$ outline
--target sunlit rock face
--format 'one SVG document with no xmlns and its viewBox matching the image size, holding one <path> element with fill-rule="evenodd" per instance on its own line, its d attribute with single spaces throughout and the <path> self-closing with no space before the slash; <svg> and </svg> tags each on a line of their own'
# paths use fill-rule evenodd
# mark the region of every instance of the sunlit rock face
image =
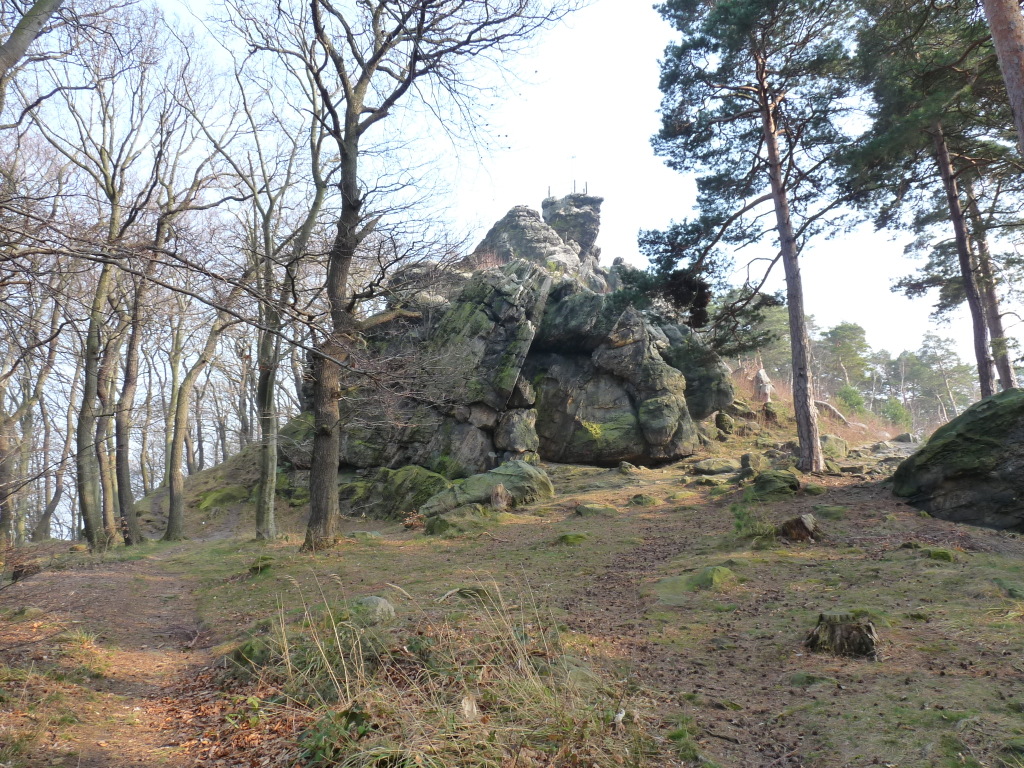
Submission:
<svg viewBox="0 0 1024 768">
<path fill-rule="evenodd" d="M 342 463 L 356 467 L 420 465 L 449 477 L 465 477 L 513 459 L 613 465 L 623 461 L 650 465 L 692 454 L 698 445 L 696 423 L 733 402 L 728 368 L 690 329 L 665 314 L 635 309 L 621 292 L 609 290 L 609 272 L 600 266 L 597 242 L 602 198 L 578 194 L 544 201 L 544 214 L 518 205 L 494 225 L 470 257 L 433 283 L 419 274 L 400 273 L 394 306 L 413 307 L 421 318 L 398 317 L 367 334 L 368 349 L 382 357 L 407 355 L 423 374 L 408 397 L 385 399 L 368 387 L 353 387 L 342 400 Z"/>
</svg>

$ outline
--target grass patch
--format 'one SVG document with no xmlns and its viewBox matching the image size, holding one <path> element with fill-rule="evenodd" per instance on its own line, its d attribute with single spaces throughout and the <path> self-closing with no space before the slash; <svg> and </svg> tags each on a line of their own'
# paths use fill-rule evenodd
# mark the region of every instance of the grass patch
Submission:
<svg viewBox="0 0 1024 768">
<path fill-rule="evenodd" d="M 438 768 L 523 764 L 660 766 L 659 743 L 630 712 L 650 706 L 637 692 L 610 680 L 568 650 L 559 627 L 534 606 L 516 607 L 505 602 L 496 584 L 480 591 L 484 596 L 444 611 L 416 609 L 403 620 L 388 626 L 367 626 L 347 607 L 324 604 L 307 610 L 300 622 L 289 622 L 282 614 L 269 635 L 249 640 L 231 656 L 241 674 L 253 676 L 281 691 L 291 704 L 309 709 L 315 717 L 299 738 L 304 765 L 361 768 L 420 766 Z"/>
</svg>

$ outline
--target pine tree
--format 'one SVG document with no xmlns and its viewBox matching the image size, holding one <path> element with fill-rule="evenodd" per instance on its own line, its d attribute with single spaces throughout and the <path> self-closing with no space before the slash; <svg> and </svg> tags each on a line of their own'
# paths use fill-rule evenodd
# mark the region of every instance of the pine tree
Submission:
<svg viewBox="0 0 1024 768">
<path fill-rule="evenodd" d="M 801 248 L 830 221 L 839 205 L 830 161 L 849 140 L 839 121 L 849 97 L 849 58 L 845 44 L 852 21 L 850 4 L 831 0 L 670 0 L 658 9 L 680 34 L 680 40 L 667 48 L 661 76 L 663 128 L 653 144 L 671 168 L 699 173 L 699 218 L 680 227 L 690 240 L 691 270 L 701 270 L 718 248 L 753 243 L 773 232 L 785 273 L 792 355 L 794 403 L 801 449 L 800 468 L 815 471 L 822 468 L 799 259 Z"/>
</svg>

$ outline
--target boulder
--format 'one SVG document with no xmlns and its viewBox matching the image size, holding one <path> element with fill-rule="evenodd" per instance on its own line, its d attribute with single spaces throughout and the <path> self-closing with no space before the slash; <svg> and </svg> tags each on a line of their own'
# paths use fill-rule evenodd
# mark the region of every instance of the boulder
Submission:
<svg viewBox="0 0 1024 768">
<path fill-rule="evenodd" d="M 533 409 L 524 409 L 520 408 L 507 411 L 499 418 L 494 435 L 494 444 L 497 449 L 514 453 L 533 452 L 539 450 L 539 441 L 536 429 L 537 411 Z"/>
<path fill-rule="evenodd" d="M 974 404 L 959 416 L 937 430 L 919 450 L 900 464 L 893 476 L 893 492 L 913 505 L 938 518 L 999 529 L 1024 531 L 1024 414 L 1024 389 L 1010 389 Z"/>
<path fill-rule="evenodd" d="M 526 206 L 515 206 L 500 220 L 494 224 L 472 254 L 471 259 L 474 267 L 496 266 L 519 260 L 531 262 L 550 272 L 563 272 L 574 273 L 578 271 L 580 263 L 578 252 L 565 243 L 554 229 L 546 224 L 538 212 Z"/>
<path fill-rule="evenodd" d="M 338 491 L 341 507 L 345 514 L 383 520 L 401 519 L 416 510 L 430 498 L 451 487 L 452 483 L 443 476 L 416 465 L 408 465 L 395 470 L 380 468 L 371 477 L 341 486 Z"/>
<path fill-rule="evenodd" d="M 731 458 L 710 458 L 696 462 L 693 466 L 693 473 L 701 475 L 713 475 L 740 472 L 742 466 L 741 462 Z"/>
<path fill-rule="evenodd" d="M 419 507 L 419 511 L 428 519 L 428 531 L 430 518 L 449 512 L 463 506 L 477 504 L 489 504 L 497 486 L 502 485 L 515 505 L 529 504 L 540 499 L 553 497 L 554 491 L 547 474 L 541 469 L 519 459 L 507 462 L 488 472 L 471 476 L 436 494 Z"/>
<path fill-rule="evenodd" d="M 732 435 L 736 430 L 736 421 L 724 411 L 719 411 L 715 417 L 715 425 L 724 435 Z"/>
<path fill-rule="evenodd" d="M 424 531 L 427 535 L 456 534 L 472 532 L 485 528 L 497 519 L 498 513 L 486 505 L 476 503 L 463 505 L 442 513 L 429 517 L 426 521 Z"/>
<path fill-rule="evenodd" d="M 754 474 L 769 469 L 770 465 L 770 461 L 765 455 L 758 453 L 744 453 L 740 459 L 741 467 L 746 470 L 750 470 Z"/>
<path fill-rule="evenodd" d="M 562 241 L 571 247 L 578 249 L 578 256 L 581 261 L 600 256 L 600 249 L 595 246 L 600 227 L 600 209 L 604 198 L 576 193 L 560 199 L 552 197 L 542 201 L 542 217 L 545 223 L 557 233 Z"/>
<path fill-rule="evenodd" d="M 784 470 L 767 470 L 757 475 L 752 486 L 752 493 L 760 500 L 765 501 L 789 497 L 795 494 L 800 489 L 800 482 L 794 473 Z"/>
<path fill-rule="evenodd" d="M 395 618 L 395 608 L 387 599 L 377 596 L 366 596 L 357 599 L 353 605 L 358 617 L 365 623 L 372 625 L 383 623 Z"/>
<path fill-rule="evenodd" d="M 819 437 L 823 454 L 828 457 L 835 459 L 839 459 L 846 458 L 849 452 L 849 447 L 847 441 L 835 435 L 828 434 L 824 434 Z"/>
</svg>

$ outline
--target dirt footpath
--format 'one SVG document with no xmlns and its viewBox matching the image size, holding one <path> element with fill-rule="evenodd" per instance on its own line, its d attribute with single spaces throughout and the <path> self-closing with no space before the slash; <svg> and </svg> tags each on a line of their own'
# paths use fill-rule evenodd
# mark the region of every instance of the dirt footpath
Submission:
<svg viewBox="0 0 1024 768">
<path fill-rule="evenodd" d="M 0 607 L 16 616 L 0 622 L 0 662 L 6 665 L 5 694 L 0 700 L 0 742 L 34 730 L 37 738 L 27 743 L 14 764 L 37 767 L 116 768 L 190 765 L 179 749 L 180 734 L 171 725 L 165 701 L 175 687 L 209 662 L 202 629 L 197 620 L 192 585 L 186 575 L 171 573 L 158 561 L 174 554 L 169 550 L 135 562 L 102 563 L 85 569 L 62 571 L 46 570 L 0 591 Z"/>
</svg>

